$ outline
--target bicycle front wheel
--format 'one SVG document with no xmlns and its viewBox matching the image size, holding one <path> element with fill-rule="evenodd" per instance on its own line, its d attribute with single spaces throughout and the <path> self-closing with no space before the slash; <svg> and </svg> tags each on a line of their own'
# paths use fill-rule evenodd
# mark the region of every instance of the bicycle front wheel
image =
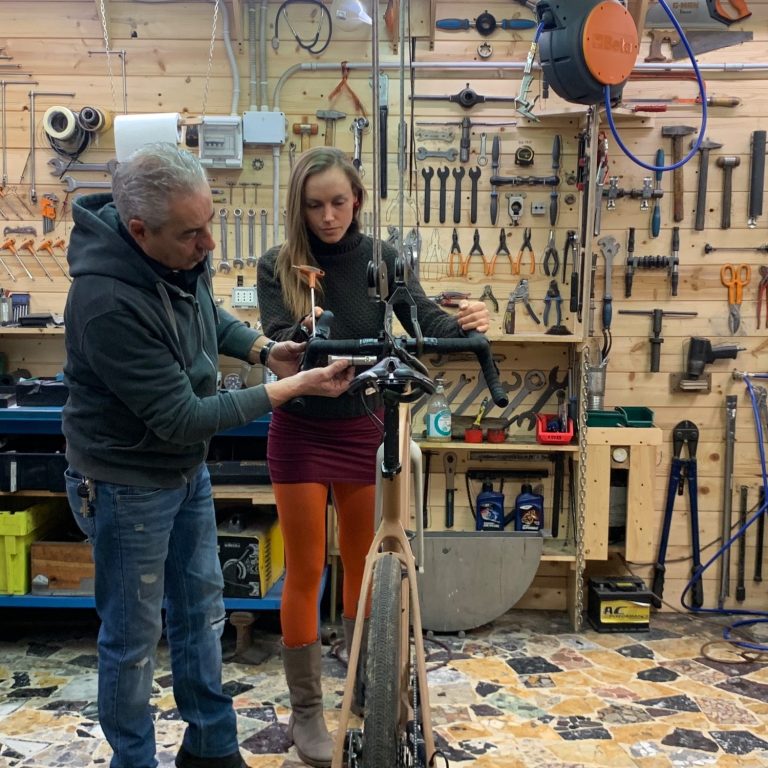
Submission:
<svg viewBox="0 0 768 768">
<path fill-rule="evenodd" d="M 406 735 L 400 729 L 401 678 L 401 596 L 402 574 L 400 560 L 394 555 L 386 555 L 377 559 L 373 571 L 372 602 L 369 630 L 366 695 L 362 757 L 362 768 L 399 767 Z"/>
</svg>

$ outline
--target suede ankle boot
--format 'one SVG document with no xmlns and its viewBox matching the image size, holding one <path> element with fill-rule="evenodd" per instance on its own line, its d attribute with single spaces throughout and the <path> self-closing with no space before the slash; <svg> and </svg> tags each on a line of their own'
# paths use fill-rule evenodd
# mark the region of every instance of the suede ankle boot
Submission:
<svg viewBox="0 0 768 768">
<path fill-rule="evenodd" d="M 321 681 L 321 645 L 319 640 L 314 643 L 296 648 L 282 647 L 282 656 L 292 709 L 292 713 L 289 724 L 289 737 L 292 738 L 300 758 L 304 763 L 315 768 L 330 768 L 334 744 L 324 720 Z"/>
<path fill-rule="evenodd" d="M 356 715 L 360 717 L 364 717 L 365 696 L 365 690 L 367 682 L 367 678 L 366 674 L 369 620 L 364 620 L 363 630 L 355 680 L 353 699 L 351 707 L 351 711 Z M 350 619 L 342 617 L 345 644 L 348 656 L 352 645 L 355 623 L 355 619 Z"/>
</svg>

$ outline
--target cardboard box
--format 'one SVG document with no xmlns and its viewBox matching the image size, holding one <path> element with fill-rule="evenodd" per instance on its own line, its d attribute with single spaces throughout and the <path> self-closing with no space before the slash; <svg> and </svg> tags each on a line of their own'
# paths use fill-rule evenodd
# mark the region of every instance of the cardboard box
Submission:
<svg viewBox="0 0 768 768">
<path fill-rule="evenodd" d="M 284 572 L 284 546 L 274 507 L 257 505 L 242 513 L 236 513 L 218 526 L 218 552 L 224 578 L 224 597 L 263 598 Z"/>
<path fill-rule="evenodd" d="M 66 504 L 59 500 L 28 506 L 27 508 L 0 510 L 0 594 L 25 594 L 29 592 L 30 580 L 30 549 L 32 544 L 48 532 L 60 519 L 66 519 L 67 511 Z M 29 500 L 8 497 L 2 500 L 4 506 L 19 507 L 23 504 L 29 505 Z"/>
<path fill-rule="evenodd" d="M 94 595 L 95 573 L 92 546 L 88 541 L 59 541 L 39 540 L 31 544 L 31 593 L 39 595 Z"/>
</svg>

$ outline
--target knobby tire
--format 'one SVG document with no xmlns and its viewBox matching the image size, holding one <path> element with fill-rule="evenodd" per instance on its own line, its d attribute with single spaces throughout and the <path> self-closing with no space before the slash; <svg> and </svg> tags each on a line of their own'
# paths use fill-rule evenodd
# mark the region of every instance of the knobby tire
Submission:
<svg viewBox="0 0 768 768">
<path fill-rule="evenodd" d="M 401 595 L 402 573 L 400 561 L 395 555 L 386 555 L 379 558 L 374 565 L 372 584 L 372 604 L 369 628 L 366 695 L 362 758 L 362 768 L 395 768 L 401 765 L 403 743 L 406 735 L 400 731 L 401 673 L 400 651 L 401 635 Z"/>
</svg>

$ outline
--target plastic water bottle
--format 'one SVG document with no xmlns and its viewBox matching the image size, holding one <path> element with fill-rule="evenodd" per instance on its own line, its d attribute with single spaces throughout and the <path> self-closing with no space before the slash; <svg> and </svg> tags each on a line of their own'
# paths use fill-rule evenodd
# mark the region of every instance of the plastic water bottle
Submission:
<svg viewBox="0 0 768 768">
<path fill-rule="evenodd" d="M 426 436 L 428 440 L 443 441 L 449 441 L 451 438 L 451 412 L 445 396 L 443 381 L 437 378 L 435 391 L 430 400 L 427 407 L 426 422 Z"/>
</svg>

